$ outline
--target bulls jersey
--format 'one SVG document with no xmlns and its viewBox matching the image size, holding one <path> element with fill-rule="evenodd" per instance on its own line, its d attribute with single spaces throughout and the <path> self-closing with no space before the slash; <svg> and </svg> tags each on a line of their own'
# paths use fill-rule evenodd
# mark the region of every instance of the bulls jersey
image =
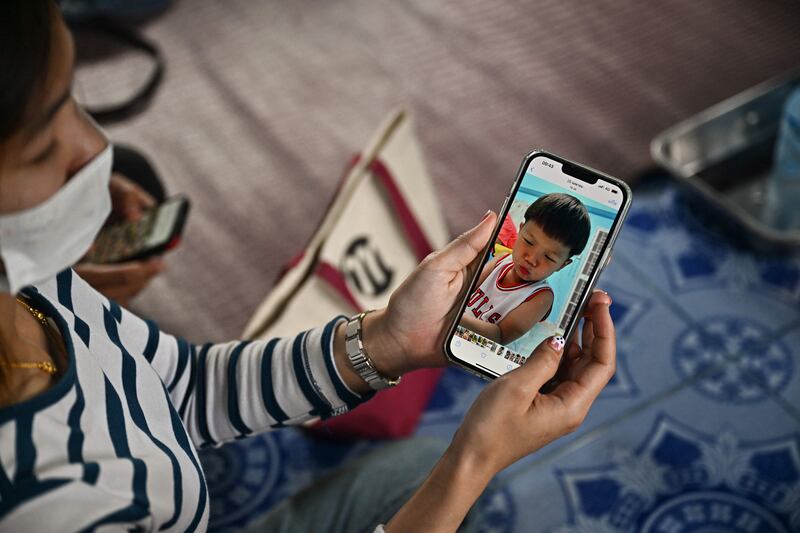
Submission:
<svg viewBox="0 0 800 533">
<path fill-rule="evenodd" d="M 546 280 L 534 282 L 527 282 L 509 287 L 501 286 L 500 282 L 513 266 L 512 254 L 508 254 L 499 260 L 492 271 L 469 299 L 465 313 L 469 313 L 483 321 L 495 324 L 499 322 L 520 305 L 547 291 L 553 292 Z M 550 308 L 541 320 L 545 320 L 550 313 Z"/>
</svg>

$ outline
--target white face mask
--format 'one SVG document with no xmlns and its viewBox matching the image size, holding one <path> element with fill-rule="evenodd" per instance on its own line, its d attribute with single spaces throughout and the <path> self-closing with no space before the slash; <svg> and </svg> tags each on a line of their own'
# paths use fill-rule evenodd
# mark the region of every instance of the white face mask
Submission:
<svg viewBox="0 0 800 533">
<path fill-rule="evenodd" d="M 0 216 L 0 253 L 5 269 L 5 275 L 0 274 L 0 291 L 16 294 L 23 287 L 43 282 L 79 261 L 88 250 L 111 211 L 111 201 L 109 187 L 112 165 L 112 146 L 110 142 L 95 158 L 90 161 L 51 197 L 34 207 L 18 212 Z"/>
</svg>

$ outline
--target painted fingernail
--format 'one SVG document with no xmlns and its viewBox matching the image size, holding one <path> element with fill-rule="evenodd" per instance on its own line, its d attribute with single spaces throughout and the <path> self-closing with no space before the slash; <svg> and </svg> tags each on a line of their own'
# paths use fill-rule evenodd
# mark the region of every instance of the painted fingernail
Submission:
<svg viewBox="0 0 800 533">
<path fill-rule="evenodd" d="M 557 336 L 551 337 L 549 341 L 549 345 L 555 350 L 559 352 L 563 350 L 565 344 L 565 340 L 561 335 Z"/>
</svg>

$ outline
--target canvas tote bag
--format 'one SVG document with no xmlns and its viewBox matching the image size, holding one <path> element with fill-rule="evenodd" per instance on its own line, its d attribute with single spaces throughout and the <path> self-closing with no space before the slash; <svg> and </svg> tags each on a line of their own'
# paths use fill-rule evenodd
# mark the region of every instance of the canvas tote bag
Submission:
<svg viewBox="0 0 800 533">
<path fill-rule="evenodd" d="M 259 339 L 287 336 L 321 325 L 337 315 L 351 316 L 361 311 L 385 306 L 391 294 L 425 256 L 449 242 L 449 235 L 409 117 L 404 111 L 397 111 L 387 119 L 361 154 L 353 159 L 322 221 L 305 248 L 287 266 L 276 285 L 256 311 L 245 329 L 244 338 Z M 420 370 L 406 375 L 399 386 L 379 392 L 373 399 L 347 414 L 332 418 L 317 426 L 317 431 L 335 438 L 390 438 L 406 436 L 412 432 L 441 374 L 441 369 Z"/>
</svg>

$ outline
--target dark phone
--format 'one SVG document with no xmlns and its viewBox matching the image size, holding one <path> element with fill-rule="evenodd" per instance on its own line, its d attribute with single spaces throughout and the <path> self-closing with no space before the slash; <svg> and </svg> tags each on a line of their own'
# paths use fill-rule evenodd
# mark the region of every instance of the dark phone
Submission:
<svg viewBox="0 0 800 533">
<path fill-rule="evenodd" d="M 189 212 L 189 200 L 183 196 L 174 196 L 144 213 L 141 219 L 134 221 L 124 221 L 108 224 L 101 229 L 90 252 L 84 260 L 93 263 L 116 263 L 143 259 L 160 254 L 177 246 Z"/>
<path fill-rule="evenodd" d="M 444 342 L 444 351 L 452 362 L 483 378 L 496 378 L 524 363 L 538 344 L 551 335 L 570 336 L 578 323 L 582 310 L 600 274 L 607 264 L 613 246 L 631 202 L 632 193 L 624 182 L 582 165 L 543 151 L 534 151 L 523 159 L 521 167 L 501 210 L 493 236 L 479 263 Z M 547 196 L 564 198 L 570 196 L 577 216 L 570 215 L 557 227 L 566 229 L 565 238 L 576 231 L 588 236 L 579 252 L 568 246 L 557 251 L 560 237 L 548 234 L 534 219 L 527 221 L 528 209 L 534 202 Z M 502 322 L 513 311 L 528 313 L 523 304 L 548 293 L 552 303 L 539 314 L 529 316 L 532 327 L 512 338 L 504 338 Z M 505 217 L 511 218 L 505 227 L 519 228 L 514 244 L 505 248 L 498 242 Z M 529 257 L 536 257 L 536 268 L 530 269 Z M 561 209 L 554 206 L 545 209 Z"/>
</svg>

